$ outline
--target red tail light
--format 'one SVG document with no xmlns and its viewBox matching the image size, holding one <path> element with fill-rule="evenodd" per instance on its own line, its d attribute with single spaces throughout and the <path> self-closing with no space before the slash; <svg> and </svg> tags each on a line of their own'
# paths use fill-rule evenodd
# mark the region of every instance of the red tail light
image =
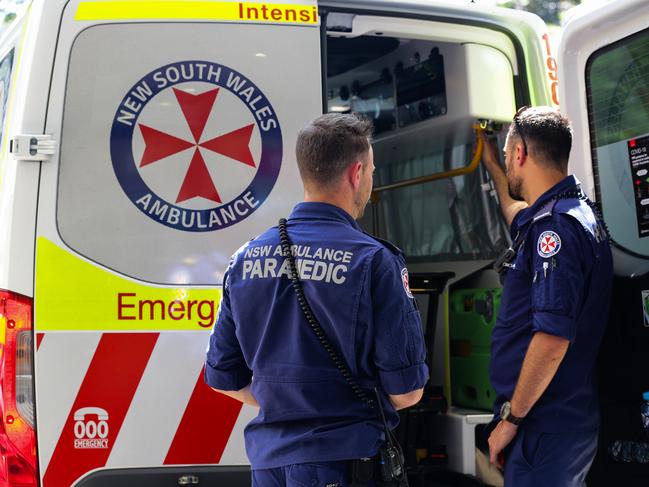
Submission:
<svg viewBox="0 0 649 487">
<path fill-rule="evenodd" d="M 0 391 L 0 487 L 24 487 L 37 485 L 36 444 L 34 426 L 33 374 L 33 341 L 32 318 L 32 300 L 23 296 L 5 291 L 0 291 L 0 379 L 2 383 Z"/>
</svg>

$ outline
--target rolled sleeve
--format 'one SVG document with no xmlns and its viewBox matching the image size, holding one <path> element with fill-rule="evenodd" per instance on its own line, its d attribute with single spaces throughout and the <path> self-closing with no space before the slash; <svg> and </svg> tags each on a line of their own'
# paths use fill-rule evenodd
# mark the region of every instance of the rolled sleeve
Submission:
<svg viewBox="0 0 649 487">
<path fill-rule="evenodd" d="M 576 333 L 576 319 L 564 315 L 548 312 L 536 311 L 533 316 L 533 332 L 541 332 L 564 338 L 572 342 L 574 341 Z"/>
<path fill-rule="evenodd" d="M 204 378 L 207 385 L 216 389 L 224 391 L 238 391 L 242 389 L 251 382 L 252 375 L 249 370 L 242 368 L 238 370 L 229 370 L 225 371 L 218 368 L 219 365 L 211 364 L 209 360 L 206 363 Z"/>
<path fill-rule="evenodd" d="M 205 366 L 204 380 L 209 386 L 219 390 L 232 391 L 237 391 L 243 388 L 251 382 L 252 374 L 245 361 L 236 333 L 236 325 L 230 307 L 228 271 L 224 277 L 224 286 L 216 322 L 210 336 Z"/>
<path fill-rule="evenodd" d="M 577 319 L 583 302 L 586 277 L 584 269 L 585 263 L 592 251 L 584 231 L 570 216 L 560 214 L 537 225 L 533 232 L 535 247 L 532 257 L 533 282 L 532 286 L 533 332 L 542 332 L 567 339 L 572 343 L 576 339 Z"/>
<path fill-rule="evenodd" d="M 400 370 L 384 371 L 379 371 L 379 378 L 384 391 L 391 395 L 404 394 L 419 389 L 423 388 L 427 381 L 429 376 L 429 371 L 427 365 L 423 363 L 420 363 Z"/>
<path fill-rule="evenodd" d="M 422 388 L 428 379 L 429 373 L 425 360 L 426 354 L 421 319 L 413 298 L 407 286 L 408 278 L 403 260 L 383 248 L 374 256 L 372 270 L 372 286 L 373 320 L 375 325 L 374 350 L 374 363 L 377 368 L 382 388 L 388 394 L 403 394 Z"/>
</svg>

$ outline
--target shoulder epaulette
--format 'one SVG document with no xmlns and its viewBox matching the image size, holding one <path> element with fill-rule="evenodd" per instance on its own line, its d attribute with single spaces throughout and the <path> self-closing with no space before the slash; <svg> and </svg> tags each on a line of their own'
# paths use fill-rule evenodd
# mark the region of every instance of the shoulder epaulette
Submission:
<svg viewBox="0 0 649 487">
<path fill-rule="evenodd" d="M 569 213 L 575 206 L 579 206 L 579 198 L 575 197 L 561 197 L 557 198 L 553 198 L 541 207 L 534 215 L 532 221 L 536 222 L 552 215 L 556 210 L 560 213 Z"/>
<path fill-rule="evenodd" d="M 540 220 L 548 217 L 552 215 L 555 206 L 558 200 L 556 199 L 552 199 L 539 208 L 539 209 L 534 215 L 531 222 L 536 222 Z"/>
<path fill-rule="evenodd" d="M 397 255 L 401 255 L 403 254 L 402 250 L 390 242 L 370 234 L 366 232 L 363 232 L 364 234 L 380 243 L 394 254 Z"/>
</svg>

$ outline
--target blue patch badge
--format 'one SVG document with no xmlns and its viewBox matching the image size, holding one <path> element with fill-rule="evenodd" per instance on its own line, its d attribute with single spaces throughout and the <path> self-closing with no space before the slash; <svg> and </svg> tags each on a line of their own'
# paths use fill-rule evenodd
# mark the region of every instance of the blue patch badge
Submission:
<svg viewBox="0 0 649 487">
<path fill-rule="evenodd" d="M 537 250 L 540 257 L 544 258 L 548 258 L 553 256 L 557 254 L 561 247 L 561 240 L 558 234 L 552 231 L 544 231 L 539 237 L 537 245 Z"/>
<path fill-rule="evenodd" d="M 407 268 L 403 268 L 401 272 L 402 281 L 404 289 L 409 298 L 414 298 L 409 286 L 409 277 Z"/>
<path fill-rule="evenodd" d="M 153 220 L 177 230 L 205 232 L 226 228 L 245 219 L 261 206 L 275 185 L 281 166 L 283 150 L 281 128 L 275 111 L 266 97 L 252 81 L 229 67 L 208 61 L 184 61 L 166 65 L 147 74 L 129 90 L 117 109 L 110 134 L 110 153 L 115 174 L 124 192 L 137 208 Z"/>
</svg>

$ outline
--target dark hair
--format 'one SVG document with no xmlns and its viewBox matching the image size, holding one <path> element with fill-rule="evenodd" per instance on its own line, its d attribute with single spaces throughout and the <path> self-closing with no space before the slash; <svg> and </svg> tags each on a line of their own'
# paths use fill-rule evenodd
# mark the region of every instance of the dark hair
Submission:
<svg viewBox="0 0 649 487">
<path fill-rule="evenodd" d="M 347 167 L 370 149 L 370 139 L 374 128 L 370 121 L 357 115 L 329 113 L 321 116 L 311 122 L 299 132 L 296 145 L 296 154 L 299 170 L 303 181 L 311 181 L 323 186 L 327 186 L 337 181 Z"/>
<path fill-rule="evenodd" d="M 545 106 L 520 109 L 510 127 L 509 135 L 521 138 L 529 151 L 535 159 L 541 163 L 562 171 L 566 171 L 572 143 L 572 128 L 569 120 L 556 109 Z"/>
</svg>

